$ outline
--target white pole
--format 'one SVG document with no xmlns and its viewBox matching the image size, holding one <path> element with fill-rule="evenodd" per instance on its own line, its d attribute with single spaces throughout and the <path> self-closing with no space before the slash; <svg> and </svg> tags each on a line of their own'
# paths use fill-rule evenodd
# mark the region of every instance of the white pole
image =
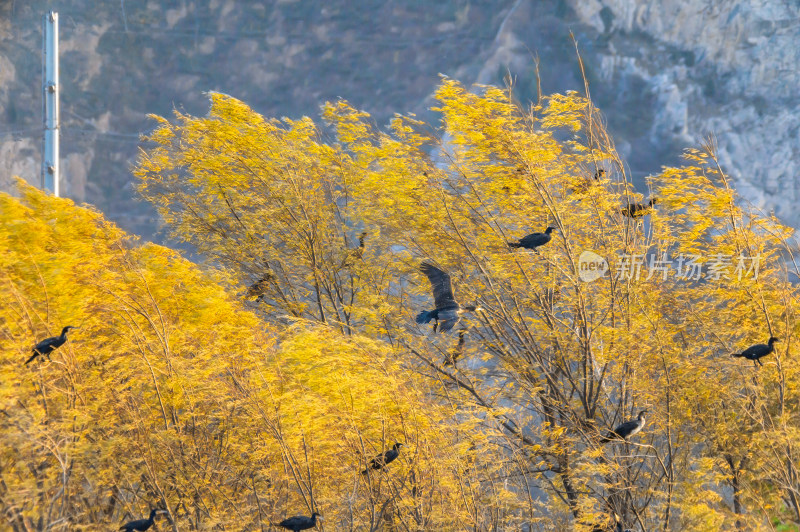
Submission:
<svg viewBox="0 0 800 532">
<path fill-rule="evenodd" d="M 44 142 L 42 171 L 42 188 L 50 192 L 55 196 L 59 196 L 59 79 L 58 52 L 58 14 L 52 11 L 43 17 L 43 100 Z"/>
</svg>

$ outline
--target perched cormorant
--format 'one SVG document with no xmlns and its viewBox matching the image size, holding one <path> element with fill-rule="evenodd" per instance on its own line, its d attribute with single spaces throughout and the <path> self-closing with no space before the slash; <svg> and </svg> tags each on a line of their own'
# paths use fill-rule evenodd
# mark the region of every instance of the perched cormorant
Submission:
<svg viewBox="0 0 800 532">
<path fill-rule="evenodd" d="M 274 276 L 272 272 L 268 272 L 249 287 L 246 296 L 253 299 L 259 299 L 264 296 L 269 287 L 269 283 L 274 280 Z"/>
<path fill-rule="evenodd" d="M 444 362 L 444 366 L 454 366 L 463 353 L 463 349 L 465 341 L 464 337 L 466 333 L 465 329 L 464 330 L 459 331 L 459 339 L 457 344 L 455 348 L 452 353 L 448 354 Z"/>
<path fill-rule="evenodd" d="M 79 327 L 71 326 L 67 326 L 63 328 L 60 336 L 52 337 L 43 340 L 35 345 L 32 350 L 32 355 L 25 363 L 26 365 L 35 359 L 38 355 L 44 355 L 50 358 L 49 354 L 67 341 L 67 334 L 70 329 L 76 329 Z"/>
<path fill-rule="evenodd" d="M 359 236 L 359 245 L 355 248 L 348 251 L 348 254 L 343 261 L 342 266 L 351 266 L 357 261 L 362 259 L 365 247 L 365 238 L 368 233 L 363 231 Z"/>
<path fill-rule="evenodd" d="M 548 226 L 544 233 L 533 233 L 524 237 L 517 242 L 508 242 L 508 246 L 511 248 L 522 248 L 534 250 L 538 253 L 537 248 L 546 244 L 550 241 L 552 237 L 551 233 L 558 228 Z"/>
<path fill-rule="evenodd" d="M 362 258 L 365 245 L 365 238 L 368 233 L 363 231 L 359 236 L 359 246 L 354 250 L 354 254 L 355 258 L 360 259 Z"/>
<path fill-rule="evenodd" d="M 581 178 L 579 182 L 571 188 L 572 192 L 578 194 L 582 194 L 589 190 L 593 186 L 597 185 L 602 178 L 603 178 L 605 174 L 605 169 L 599 168 L 592 177 L 585 178 Z"/>
<path fill-rule="evenodd" d="M 318 512 L 313 512 L 311 517 L 301 516 L 295 516 L 284 520 L 277 525 L 284 528 L 285 528 L 294 532 L 298 532 L 302 530 L 310 529 L 316 527 L 317 516 L 322 520 L 322 516 Z"/>
<path fill-rule="evenodd" d="M 625 216 L 631 218 L 637 218 L 642 217 L 648 214 L 650 209 L 657 203 L 658 199 L 654 197 L 649 200 L 648 204 L 630 204 L 626 207 L 621 209 L 620 212 Z"/>
<path fill-rule="evenodd" d="M 379 470 L 393 461 L 399 456 L 399 450 L 403 443 L 395 443 L 392 448 L 377 456 L 370 461 L 368 468 L 361 472 L 362 475 L 366 475 L 370 469 Z"/>
<path fill-rule="evenodd" d="M 150 511 L 150 515 L 148 519 L 142 519 L 131 521 L 123 525 L 119 529 L 120 531 L 131 532 L 135 531 L 142 532 L 148 530 L 154 523 L 154 518 L 157 513 L 167 513 L 163 510 L 158 510 L 154 509 Z"/>
<path fill-rule="evenodd" d="M 451 282 L 450 275 L 427 262 L 423 262 L 419 268 L 427 277 L 431 284 L 435 301 L 435 309 L 431 311 L 421 311 L 416 317 L 416 323 L 423 324 L 436 320 L 432 331 L 447 332 L 453 328 L 459 321 L 464 311 L 478 311 L 481 307 L 471 306 L 461 307 L 454 299 Z"/>
<path fill-rule="evenodd" d="M 620 438 L 625 440 L 630 436 L 637 434 L 642 429 L 646 422 L 645 413 L 646 415 L 647 410 L 642 410 L 638 415 L 636 419 L 630 420 L 623 423 L 618 426 L 605 437 L 600 440 L 600 443 L 605 443 Z"/>
<path fill-rule="evenodd" d="M 592 527 L 592 532 L 624 532 L 623 524 L 619 517 L 615 512 L 612 516 L 614 522 L 613 526 L 607 522 L 603 524 L 597 524 Z"/>
<path fill-rule="evenodd" d="M 741 353 L 733 353 L 732 357 L 742 357 L 754 361 L 754 366 L 756 362 L 763 367 L 763 364 L 759 359 L 773 352 L 774 352 L 774 343 L 781 340 L 775 337 L 770 337 L 767 344 L 756 344 L 748 348 Z"/>
</svg>

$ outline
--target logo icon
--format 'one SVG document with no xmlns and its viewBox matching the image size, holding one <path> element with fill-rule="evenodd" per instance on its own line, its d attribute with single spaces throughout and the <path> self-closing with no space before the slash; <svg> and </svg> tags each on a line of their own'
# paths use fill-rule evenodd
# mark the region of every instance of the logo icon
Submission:
<svg viewBox="0 0 800 532">
<path fill-rule="evenodd" d="M 585 282 L 591 282 L 599 278 L 603 277 L 606 272 L 609 268 L 608 262 L 601 256 L 591 251 L 586 250 L 580 254 L 578 264 L 578 274 L 580 279 Z"/>
</svg>

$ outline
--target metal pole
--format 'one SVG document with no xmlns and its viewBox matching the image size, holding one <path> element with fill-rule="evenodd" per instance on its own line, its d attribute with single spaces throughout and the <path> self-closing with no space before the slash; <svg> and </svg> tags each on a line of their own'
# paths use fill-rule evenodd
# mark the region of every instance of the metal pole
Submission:
<svg viewBox="0 0 800 532">
<path fill-rule="evenodd" d="M 52 11 L 43 17 L 43 100 L 44 142 L 41 180 L 43 189 L 49 191 L 55 196 L 59 196 L 59 80 L 58 53 L 58 14 Z"/>
</svg>

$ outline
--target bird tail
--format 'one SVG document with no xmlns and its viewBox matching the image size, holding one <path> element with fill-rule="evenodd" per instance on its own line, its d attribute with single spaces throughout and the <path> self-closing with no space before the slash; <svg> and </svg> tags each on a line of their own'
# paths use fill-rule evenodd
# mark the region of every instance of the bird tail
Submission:
<svg viewBox="0 0 800 532">
<path fill-rule="evenodd" d="M 416 323 L 421 324 L 427 323 L 431 321 L 432 317 L 431 315 L 431 311 L 421 311 L 416 317 Z"/>
<path fill-rule="evenodd" d="M 742 353 L 732 353 L 731 356 L 734 357 L 740 358 L 744 356 L 743 355 Z"/>
<path fill-rule="evenodd" d="M 513 249 L 514 248 L 519 248 L 523 246 L 518 242 L 507 242 L 508 247 Z"/>
<path fill-rule="evenodd" d="M 39 353 L 35 352 L 34 352 L 32 356 L 25 362 L 25 365 L 29 364 L 32 361 L 38 356 L 39 356 Z"/>
<path fill-rule="evenodd" d="M 606 436 L 600 438 L 599 443 L 603 444 L 620 439 L 620 436 L 614 432 L 608 432 Z"/>
</svg>

